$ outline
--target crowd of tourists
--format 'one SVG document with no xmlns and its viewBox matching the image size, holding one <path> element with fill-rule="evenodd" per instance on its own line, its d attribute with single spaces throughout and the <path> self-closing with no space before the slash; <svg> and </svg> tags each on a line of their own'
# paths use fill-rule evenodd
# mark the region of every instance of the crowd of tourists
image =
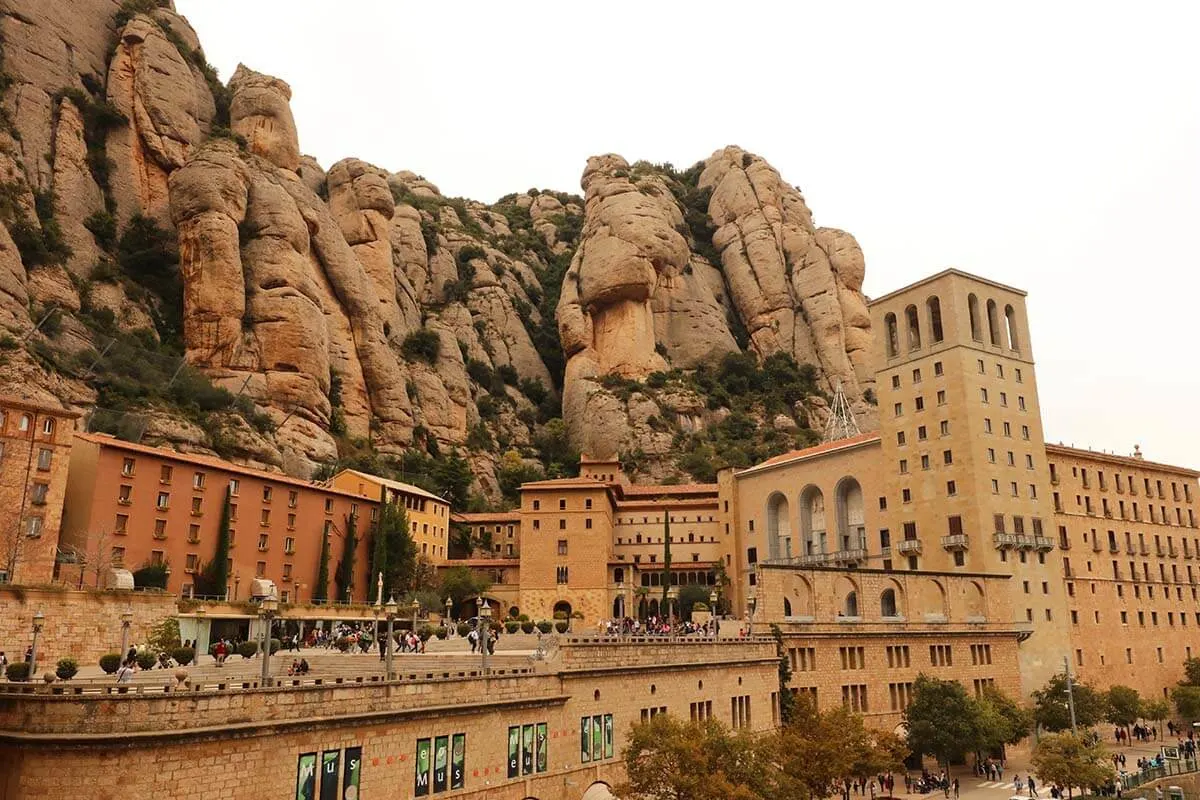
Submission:
<svg viewBox="0 0 1200 800">
<path fill-rule="evenodd" d="M 711 619 L 703 623 L 696 623 L 689 620 L 681 620 L 656 616 L 650 616 L 644 621 L 629 617 L 608 619 L 600 622 L 600 634 L 606 636 L 632 635 L 637 636 L 685 636 L 696 635 L 712 637 L 719 631 L 719 621 Z"/>
</svg>

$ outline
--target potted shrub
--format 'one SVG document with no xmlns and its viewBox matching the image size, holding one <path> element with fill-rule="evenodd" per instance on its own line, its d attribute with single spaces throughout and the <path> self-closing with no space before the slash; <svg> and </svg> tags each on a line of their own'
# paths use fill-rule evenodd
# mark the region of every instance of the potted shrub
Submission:
<svg viewBox="0 0 1200 800">
<path fill-rule="evenodd" d="M 456 632 L 459 637 L 466 637 L 469 633 L 471 629 L 471 626 L 464 622 L 459 622 L 456 627 Z"/>
<path fill-rule="evenodd" d="M 66 657 L 59 660 L 56 666 L 55 673 L 60 680 L 69 680 L 77 674 L 78 670 L 78 663 L 72 658 Z"/>
<path fill-rule="evenodd" d="M 147 670 L 153 668 L 157 663 L 157 655 L 149 650 L 144 650 L 137 653 L 136 658 L 136 662 L 139 668 L 143 670 Z"/>
<path fill-rule="evenodd" d="M 506 633 L 511 634 L 515 634 L 521 627 L 521 623 L 516 620 L 507 620 L 504 624 Z"/>
<path fill-rule="evenodd" d="M 418 637 L 423 642 L 427 642 L 434 634 L 434 628 L 427 624 L 421 626 L 418 631 Z"/>
<path fill-rule="evenodd" d="M 195 656 L 195 652 L 194 648 L 186 647 L 177 647 L 172 650 L 171 654 L 172 658 L 176 661 L 179 666 L 186 666 L 191 663 Z"/>
<path fill-rule="evenodd" d="M 253 658 L 257 653 L 259 648 L 257 641 L 246 641 L 241 643 L 237 647 L 237 653 L 245 659 Z"/>
<path fill-rule="evenodd" d="M 528 614 L 521 613 L 517 618 L 518 620 L 523 623 L 532 621 Z"/>
<path fill-rule="evenodd" d="M 520 624 L 521 629 L 523 633 L 529 634 L 533 633 L 535 627 L 535 623 L 525 618 Z"/>
<path fill-rule="evenodd" d="M 536 626 L 539 631 L 544 634 L 549 634 L 553 628 L 553 623 L 547 620 L 543 620 L 536 623 Z"/>
<path fill-rule="evenodd" d="M 445 640 L 448 635 L 448 629 L 444 626 L 439 626 L 434 629 L 435 636 L 440 640 Z"/>
<path fill-rule="evenodd" d="M 14 682 L 22 682 L 28 680 L 30 671 L 30 664 L 23 661 L 19 661 L 8 664 L 5 671 L 5 675 L 8 680 Z"/>
<path fill-rule="evenodd" d="M 99 665 L 104 672 L 110 675 L 115 674 L 120 667 L 122 659 L 122 655 L 117 653 L 108 653 L 100 657 L 99 661 Z"/>
<path fill-rule="evenodd" d="M 280 650 L 282 644 L 280 640 L 276 638 L 270 638 L 270 654 L 273 655 Z"/>
<path fill-rule="evenodd" d="M 562 634 L 567 632 L 569 625 L 567 621 L 563 620 L 559 620 L 554 623 L 554 628 L 557 633 Z"/>
</svg>

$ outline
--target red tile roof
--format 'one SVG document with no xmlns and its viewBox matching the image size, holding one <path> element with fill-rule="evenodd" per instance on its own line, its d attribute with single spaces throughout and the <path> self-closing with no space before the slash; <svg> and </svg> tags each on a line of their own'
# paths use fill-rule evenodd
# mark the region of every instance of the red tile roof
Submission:
<svg viewBox="0 0 1200 800">
<path fill-rule="evenodd" d="M 655 496 L 689 494 L 703 494 L 718 493 L 720 484 L 712 483 L 702 484 L 650 485 L 632 485 L 623 487 L 622 491 L 626 497 L 645 496 Z"/>
<path fill-rule="evenodd" d="M 745 472 L 797 460 L 873 442 L 879 440 L 879 433 L 874 431 L 848 438 L 820 444 L 799 450 L 795 450 L 776 456 L 742 471 Z"/>
<path fill-rule="evenodd" d="M 469 559 L 451 559 L 443 563 L 436 565 L 439 568 L 452 568 L 457 566 L 476 567 L 518 567 L 520 563 L 520 558 L 471 558 Z"/>
<path fill-rule="evenodd" d="M 518 521 L 520 517 L 520 512 L 518 508 L 513 510 L 504 512 L 465 512 L 452 514 L 452 521 L 467 523 L 510 522 L 514 522 Z"/>
</svg>

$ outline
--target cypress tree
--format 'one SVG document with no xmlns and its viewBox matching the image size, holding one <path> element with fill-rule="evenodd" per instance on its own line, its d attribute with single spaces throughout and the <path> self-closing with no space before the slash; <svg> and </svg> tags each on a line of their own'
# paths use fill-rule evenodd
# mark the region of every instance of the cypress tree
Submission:
<svg viewBox="0 0 1200 800">
<path fill-rule="evenodd" d="M 312 601 L 325 603 L 328 599 L 329 568 L 330 556 L 330 539 L 329 534 L 322 532 L 322 546 L 320 557 L 317 580 L 312 593 Z"/>
<path fill-rule="evenodd" d="M 228 593 L 230 538 L 230 490 L 227 485 L 218 528 L 218 535 L 214 557 L 205 565 L 195 581 L 199 594 L 210 596 L 224 596 Z"/>
<path fill-rule="evenodd" d="M 671 556 L 670 511 L 668 507 L 664 511 L 664 553 L 662 587 L 662 601 L 660 612 L 664 616 L 669 616 L 669 596 Z"/>
<path fill-rule="evenodd" d="M 335 574 L 335 582 L 338 588 L 338 602 L 351 603 L 353 586 L 354 562 L 357 546 L 357 537 L 356 532 L 357 514 L 351 514 L 347 519 L 347 527 L 343 553 Z"/>
</svg>

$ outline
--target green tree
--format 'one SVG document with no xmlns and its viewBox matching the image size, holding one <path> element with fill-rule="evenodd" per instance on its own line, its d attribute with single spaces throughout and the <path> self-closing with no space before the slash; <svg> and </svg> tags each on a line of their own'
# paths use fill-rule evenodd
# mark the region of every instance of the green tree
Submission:
<svg viewBox="0 0 1200 800">
<path fill-rule="evenodd" d="M 680 587 L 677 599 L 680 614 L 683 619 L 691 619 L 693 609 L 698 604 L 706 604 L 710 601 L 707 587 L 696 584 L 689 584 Z"/>
<path fill-rule="evenodd" d="M 668 616 L 668 597 L 670 585 L 671 550 L 670 515 L 670 507 L 664 507 L 663 565 L 662 576 L 662 595 L 660 607 L 664 617 Z"/>
<path fill-rule="evenodd" d="M 776 796 L 770 781 L 779 773 L 764 755 L 763 741 L 746 732 L 731 732 L 717 720 L 683 722 L 668 714 L 660 714 L 644 723 L 633 725 L 621 754 L 626 766 L 626 782 L 614 790 L 614 794 L 627 800 L 761 800 Z"/>
<path fill-rule="evenodd" d="M 328 599 L 329 570 L 330 560 L 330 537 L 328 533 L 322 532 L 322 543 L 317 578 L 312 593 L 312 601 L 316 603 L 325 603 Z"/>
<path fill-rule="evenodd" d="M 792 672 L 781 629 L 778 624 L 771 624 L 771 632 L 776 644 L 776 649 L 779 662 L 778 670 L 779 682 L 779 689 L 778 693 L 781 719 L 786 725 L 795 716 L 797 705 L 797 700 L 790 687 Z"/>
<path fill-rule="evenodd" d="M 1092 743 L 1081 736 L 1067 733 L 1044 736 L 1033 750 L 1032 764 L 1037 775 L 1043 784 L 1055 784 L 1066 787 L 1070 798 L 1074 787 L 1079 787 L 1086 791 L 1107 784 L 1114 777 L 1113 767 L 1107 754 L 1098 741 Z"/>
<path fill-rule="evenodd" d="M 921 673 L 914 682 L 912 702 L 904 714 L 908 730 L 908 745 L 912 752 L 933 755 L 940 764 L 945 765 L 978 748 L 979 736 L 978 732 L 980 709 L 958 681 L 931 678 Z"/>
<path fill-rule="evenodd" d="M 346 520 L 346 530 L 342 557 L 338 564 L 334 579 L 337 586 L 339 602 L 348 603 L 352 602 L 354 570 L 354 564 L 358 542 L 356 529 L 357 525 L 357 514 L 350 514 Z"/>
<path fill-rule="evenodd" d="M 1185 680 L 1181 683 L 1191 686 L 1200 686 L 1200 658 L 1193 657 L 1185 660 L 1184 664 Z"/>
<path fill-rule="evenodd" d="M 1127 728 L 1135 723 L 1142 714 L 1142 701 L 1136 689 L 1122 685 L 1114 685 L 1107 690 L 1106 697 L 1106 721 L 1122 728 Z"/>
<path fill-rule="evenodd" d="M 457 617 L 461 617 L 461 612 L 464 602 L 487 592 L 492 583 L 484 577 L 463 566 L 456 566 L 443 571 L 439 595 L 443 598 L 449 596 L 453 604 L 453 614 Z"/>
<path fill-rule="evenodd" d="M 979 731 L 980 738 L 978 749 L 982 751 L 989 751 L 1005 745 L 1016 744 L 1030 734 L 1034 724 L 1032 711 L 994 687 L 989 687 L 984 690 L 981 698 L 977 701 L 981 712 Z"/>
<path fill-rule="evenodd" d="M 213 558 L 201 570 L 196 579 L 197 594 L 209 596 L 224 596 L 228 592 L 229 572 L 229 556 L 231 543 L 230 524 L 230 489 L 227 485 L 219 521 L 217 541 Z"/>
<path fill-rule="evenodd" d="M 1182 685 L 1172 690 L 1171 697 L 1179 717 L 1189 722 L 1200 720 L 1200 686 Z"/>
<path fill-rule="evenodd" d="M 375 529 L 372 551 L 370 584 L 374 585 L 377 575 L 383 574 L 384 599 L 394 596 L 400 596 L 411 589 L 416 561 L 416 545 L 412 538 L 407 513 L 402 504 L 390 501 L 382 506 Z"/>
<path fill-rule="evenodd" d="M 1060 673 L 1051 678 L 1043 688 L 1033 692 L 1035 722 L 1049 732 L 1063 731 L 1072 728 L 1068 702 L 1066 674 Z M 1072 680 L 1072 687 L 1077 728 L 1089 728 L 1104 720 L 1107 712 L 1107 701 L 1104 693 L 1097 691 L 1085 683 Z"/>
<path fill-rule="evenodd" d="M 1141 709 L 1141 715 L 1145 718 L 1158 724 L 1160 739 L 1161 737 L 1161 722 L 1169 717 L 1171 709 L 1170 704 L 1164 699 L 1144 700 Z"/>
</svg>

